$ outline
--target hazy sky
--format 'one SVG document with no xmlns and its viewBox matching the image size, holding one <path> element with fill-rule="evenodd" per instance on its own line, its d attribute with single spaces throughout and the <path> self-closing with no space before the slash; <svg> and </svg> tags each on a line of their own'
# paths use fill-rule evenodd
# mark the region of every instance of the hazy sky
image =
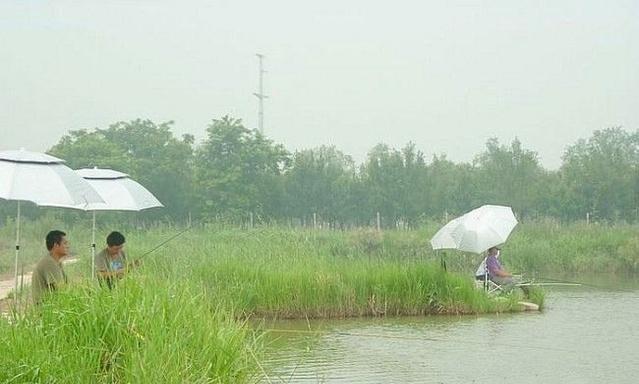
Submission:
<svg viewBox="0 0 639 384">
<path fill-rule="evenodd" d="M 126 1 L 55 1 L 1 0 L 0 9 L 0 149 L 24 148 L 42 151 L 53 145 L 70 129 L 105 128 L 115 121 L 148 118 L 158 122 L 175 120 L 174 134 L 191 133 L 201 139 L 210 120 L 227 114 L 242 119 L 249 128 L 257 127 L 257 105 L 258 63 L 255 52 L 266 54 L 265 92 L 271 97 L 265 102 L 265 134 L 292 150 L 333 144 L 360 162 L 376 143 L 384 142 L 397 148 L 412 140 L 428 157 L 445 152 L 452 161 L 469 161 L 484 149 L 487 138 L 496 137 L 505 144 L 517 136 L 526 148 L 537 151 L 545 168 L 557 168 L 565 147 L 601 128 L 619 125 L 630 131 L 639 128 L 639 1 L 369 1 L 172 1 L 150 0 Z"/>
</svg>

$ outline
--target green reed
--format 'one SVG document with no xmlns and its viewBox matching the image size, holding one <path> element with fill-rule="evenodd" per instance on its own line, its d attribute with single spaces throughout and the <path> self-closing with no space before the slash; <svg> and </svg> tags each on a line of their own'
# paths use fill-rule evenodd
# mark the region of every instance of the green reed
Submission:
<svg viewBox="0 0 639 384">
<path fill-rule="evenodd" d="M 494 312 L 514 309 L 515 297 L 505 302 L 496 302 L 477 289 L 471 278 L 453 273 L 446 273 L 434 262 L 409 254 L 393 254 L 393 240 L 385 239 L 386 235 L 371 231 L 361 232 L 304 231 L 282 230 L 269 228 L 250 232 L 197 230 L 189 232 L 178 244 L 171 244 L 153 259 L 160 266 L 171 265 L 176 275 L 187 275 L 192 279 L 201 282 L 209 297 L 246 316 L 262 316 L 284 318 L 372 316 Z"/>
<path fill-rule="evenodd" d="M 0 342 L 4 346 L 0 359 L 0 382 L 14 383 L 48 382 L 65 383 L 234 383 L 249 382 L 256 374 L 256 357 L 261 349 L 249 328 L 228 312 L 220 310 L 194 286 L 189 283 L 171 281 L 165 277 L 137 274 L 119 282 L 113 291 L 87 282 L 62 290 L 51 296 L 40 307 L 32 307 L 15 323 L 0 322 Z"/>
<path fill-rule="evenodd" d="M 247 231 L 213 226 L 196 227 L 148 255 L 148 251 L 180 230 L 160 225 L 149 230 L 128 230 L 126 248 L 130 259 L 143 257 L 143 265 L 119 283 L 113 291 L 101 288 L 89 279 L 91 262 L 87 249 L 78 254 L 79 262 L 66 267 L 71 280 L 70 286 L 56 293 L 40 307 L 31 307 L 9 321 L 0 321 L 0 342 L 4 347 L 0 360 L 0 382 L 65 382 L 126 383 L 186 382 L 201 383 L 252 382 L 260 373 L 260 357 L 263 350 L 258 333 L 245 324 L 247 318 L 328 318 L 358 316 L 383 316 L 480 313 L 517 310 L 521 294 L 516 291 L 497 300 L 478 289 L 469 274 L 441 270 L 436 255 L 427 249 L 428 230 L 379 232 L 367 230 L 341 232 L 262 228 Z M 76 244 L 87 237 L 86 228 L 67 231 Z M 544 292 L 538 291 L 531 299 L 542 305 Z M 448 259 L 470 257 L 450 253 Z"/>
</svg>

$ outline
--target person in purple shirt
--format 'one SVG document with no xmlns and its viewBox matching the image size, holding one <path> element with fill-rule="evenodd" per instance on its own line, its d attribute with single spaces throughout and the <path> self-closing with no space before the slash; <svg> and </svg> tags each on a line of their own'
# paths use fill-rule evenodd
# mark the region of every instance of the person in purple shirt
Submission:
<svg viewBox="0 0 639 384">
<path fill-rule="evenodd" d="M 495 246 L 488 249 L 487 253 L 486 262 L 486 269 L 488 270 L 489 278 L 495 283 L 500 285 L 503 289 L 508 291 L 512 289 L 516 283 L 515 278 L 514 280 L 513 275 L 503 268 L 499 259 L 500 253 L 500 248 Z"/>
</svg>

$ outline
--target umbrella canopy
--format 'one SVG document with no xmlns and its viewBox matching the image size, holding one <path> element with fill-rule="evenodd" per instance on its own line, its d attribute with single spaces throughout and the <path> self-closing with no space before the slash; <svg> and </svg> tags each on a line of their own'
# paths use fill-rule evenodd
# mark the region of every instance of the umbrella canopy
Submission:
<svg viewBox="0 0 639 384">
<path fill-rule="evenodd" d="M 104 201 L 103 203 L 93 203 L 88 205 L 85 209 L 90 211 L 101 210 L 114 210 L 137 211 L 155 207 L 163 207 L 162 203 L 150 192 L 140 184 L 130 178 L 127 174 L 109 169 L 104 169 L 95 168 L 91 169 L 81 169 L 75 171 L 78 175 L 85 179 L 98 193 Z"/>
<path fill-rule="evenodd" d="M 40 206 L 47 206 L 83 209 L 90 204 L 103 202 L 97 192 L 82 178 L 65 165 L 63 160 L 46 154 L 21 150 L 0 151 L 0 199 L 17 201 L 15 271 L 14 276 L 16 293 L 18 284 L 18 266 L 20 242 L 20 201 L 26 201 L 32 202 Z"/>
<path fill-rule="evenodd" d="M 516 225 L 517 221 L 510 207 L 493 205 L 485 205 L 454 219 L 448 223 L 437 232 L 430 241 L 433 249 L 455 249 L 468 252 L 481 253 L 491 247 L 504 243 Z"/>
<path fill-rule="evenodd" d="M 103 203 L 95 203 L 87 205 L 86 210 L 93 211 L 92 230 L 92 277 L 95 277 L 95 211 L 117 210 L 132 211 L 139 211 L 145 209 L 156 207 L 164 207 L 161 203 L 154 195 L 141 185 L 130 178 L 128 174 L 109 169 L 100 169 L 96 167 L 91 169 L 82 169 L 74 171 L 80 176 L 84 178 L 92 187 L 96 189 L 104 201 Z"/>
<path fill-rule="evenodd" d="M 21 150 L 13 150 L 11 151 L 0 151 L 0 198 L 6 200 L 29 201 L 41 206 L 61 207 L 83 209 L 90 204 L 104 202 L 98 194 L 87 182 L 65 165 L 63 160 L 46 154 Z"/>
</svg>

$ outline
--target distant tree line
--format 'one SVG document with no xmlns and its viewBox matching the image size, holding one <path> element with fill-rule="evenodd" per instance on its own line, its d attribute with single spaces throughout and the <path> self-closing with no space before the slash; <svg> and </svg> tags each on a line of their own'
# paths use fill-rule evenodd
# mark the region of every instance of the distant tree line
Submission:
<svg viewBox="0 0 639 384">
<path fill-rule="evenodd" d="M 540 165 L 537 153 L 524 148 L 518 138 L 505 146 L 494 138 L 487 140 L 485 150 L 468 163 L 454 163 L 441 154 L 428 160 L 412 142 L 399 149 L 380 143 L 370 150 L 364 163 L 357 166 L 351 157 L 332 145 L 292 152 L 255 130 L 247 129 L 239 119 L 225 116 L 211 121 L 204 141 L 197 145 L 192 134 L 176 138 L 171 131 L 174 122 L 155 123 L 149 120 L 118 122 L 105 129 L 71 131 L 47 152 L 63 159 L 74 169 L 89 167 L 111 168 L 128 174 L 155 194 L 166 207 L 141 214 L 146 219 L 168 218 L 172 220 L 243 220 L 290 222 L 308 225 L 323 223 L 337 227 L 375 224 L 378 213 L 383 226 L 416 225 L 422 220 L 452 217 L 484 204 L 510 205 L 522 220 L 538 217 L 552 217 L 563 221 L 586 220 L 635 222 L 639 217 L 639 133 L 626 131 L 619 127 L 602 129 L 566 148 L 559 170 L 546 170 Z M 5 215 L 11 215 L 14 209 L 3 202 L 1 207 Z"/>
</svg>

